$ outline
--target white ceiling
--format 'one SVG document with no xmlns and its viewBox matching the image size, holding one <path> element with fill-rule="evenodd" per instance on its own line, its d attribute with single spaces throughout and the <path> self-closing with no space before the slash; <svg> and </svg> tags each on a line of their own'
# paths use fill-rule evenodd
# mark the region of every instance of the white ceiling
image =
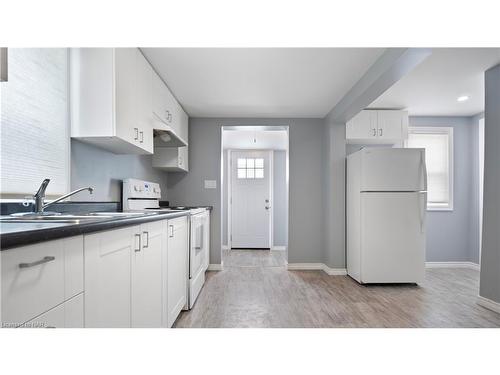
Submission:
<svg viewBox="0 0 500 375">
<path fill-rule="evenodd" d="M 376 60 L 383 53 L 384 49 L 376 48 L 200 48 L 142 48 L 143 52 L 190 116 L 197 117 L 302 117 L 321 118 L 325 116 Z"/>
<path fill-rule="evenodd" d="M 484 111 L 484 71 L 500 62 L 500 48 L 464 48 L 442 49 L 433 49 L 432 55 L 425 60 L 406 76 L 389 89 L 370 105 L 370 108 L 407 108 L 411 115 L 430 116 L 471 116 Z M 465 102 L 457 102 L 457 97 L 467 95 L 471 98 Z"/>
<path fill-rule="evenodd" d="M 250 130 L 228 130 L 223 132 L 222 139 L 224 149 L 262 149 L 285 150 L 288 148 L 288 140 L 287 131 L 283 130 L 273 130 L 275 131 L 261 130 L 254 131 Z"/>
</svg>

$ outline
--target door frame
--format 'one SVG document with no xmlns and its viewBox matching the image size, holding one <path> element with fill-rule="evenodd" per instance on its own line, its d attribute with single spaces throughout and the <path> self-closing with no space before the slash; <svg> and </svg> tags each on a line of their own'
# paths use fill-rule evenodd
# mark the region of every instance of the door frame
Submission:
<svg viewBox="0 0 500 375">
<path fill-rule="evenodd" d="M 270 250 L 272 250 L 274 246 L 274 236 L 273 232 L 274 224 L 274 194 L 273 196 L 274 188 L 274 150 L 270 149 L 228 149 L 227 152 L 228 156 L 227 169 L 227 196 L 226 203 L 228 219 L 227 220 L 227 241 L 229 250 L 232 250 L 232 165 L 233 159 L 232 152 L 267 152 L 269 155 L 269 176 L 270 202 L 271 204 L 270 209 L 269 232 L 269 242 Z"/>
</svg>

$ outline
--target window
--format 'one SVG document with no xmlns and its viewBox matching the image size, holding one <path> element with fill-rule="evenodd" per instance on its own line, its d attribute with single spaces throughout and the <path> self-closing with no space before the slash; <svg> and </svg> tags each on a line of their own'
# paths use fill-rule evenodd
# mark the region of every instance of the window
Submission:
<svg viewBox="0 0 500 375">
<path fill-rule="evenodd" d="M 407 147 L 414 148 L 424 148 L 426 157 L 428 202 L 427 207 L 430 210 L 453 210 L 453 128 L 449 127 L 410 127 Z"/>
<path fill-rule="evenodd" d="M 264 178 L 264 158 L 237 158 L 237 175 L 238 179 L 260 179 Z"/>
<path fill-rule="evenodd" d="M 65 194 L 69 188 L 69 148 L 68 77 L 68 50 L 64 48 L 43 48 L 39 49 L 23 48 L 21 49 L 8 49 L 9 71 L 8 81 L 0 83 L 1 106 L 0 117 L 1 156 L 0 160 L 1 178 L 0 194 L 4 197 L 17 198 L 34 193 L 44 178 L 51 178 L 47 191 L 48 195 Z"/>
</svg>

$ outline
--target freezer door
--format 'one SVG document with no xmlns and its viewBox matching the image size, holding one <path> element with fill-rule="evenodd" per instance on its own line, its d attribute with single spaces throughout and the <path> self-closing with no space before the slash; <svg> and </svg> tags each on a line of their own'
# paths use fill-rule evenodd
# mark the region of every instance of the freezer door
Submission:
<svg viewBox="0 0 500 375">
<path fill-rule="evenodd" d="M 361 173 L 361 191 L 426 191 L 426 185 L 425 149 L 412 148 L 367 148 L 362 150 Z"/>
<path fill-rule="evenodd" d="M 361 193 L 361 283 L 418 283 L 423 282 L 425 262 L 425 236 L 426 193 Z"/>
</svg>

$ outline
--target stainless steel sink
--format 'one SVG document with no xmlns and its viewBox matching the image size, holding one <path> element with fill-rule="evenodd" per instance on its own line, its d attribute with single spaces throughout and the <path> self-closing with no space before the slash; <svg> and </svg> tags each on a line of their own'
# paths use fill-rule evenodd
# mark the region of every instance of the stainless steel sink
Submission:
<svg viewBox="0 0 500 375">
<path fill-rule="evenodd" d="M 156 213 L 130 212 L 91 212 L 93 213 L 79 214 L 58 214 L 58 213 L 39 215 L 34 213 L 16 214 L 0 217 L 0 222 L 25 223 L 39 223 L 43 222 L 58 223 L 72 223 L 77 224 L 81 222 L 86 222 L 102 220 L 132 217 L 153 215 Z"/>
<path fill-rule="evenodd" d="M 101 215 L 97 216 L 87 215 L 28 215 L 24 216 L 15 216 L 1 217 L 0 222 L 27 223 L 43 222 L 58 223 L 72 223 L 77 224 L 81 222 L 96 220 L 102 220 L 112 218 L 112 216 L 107 216 Z"/>
</svg>

